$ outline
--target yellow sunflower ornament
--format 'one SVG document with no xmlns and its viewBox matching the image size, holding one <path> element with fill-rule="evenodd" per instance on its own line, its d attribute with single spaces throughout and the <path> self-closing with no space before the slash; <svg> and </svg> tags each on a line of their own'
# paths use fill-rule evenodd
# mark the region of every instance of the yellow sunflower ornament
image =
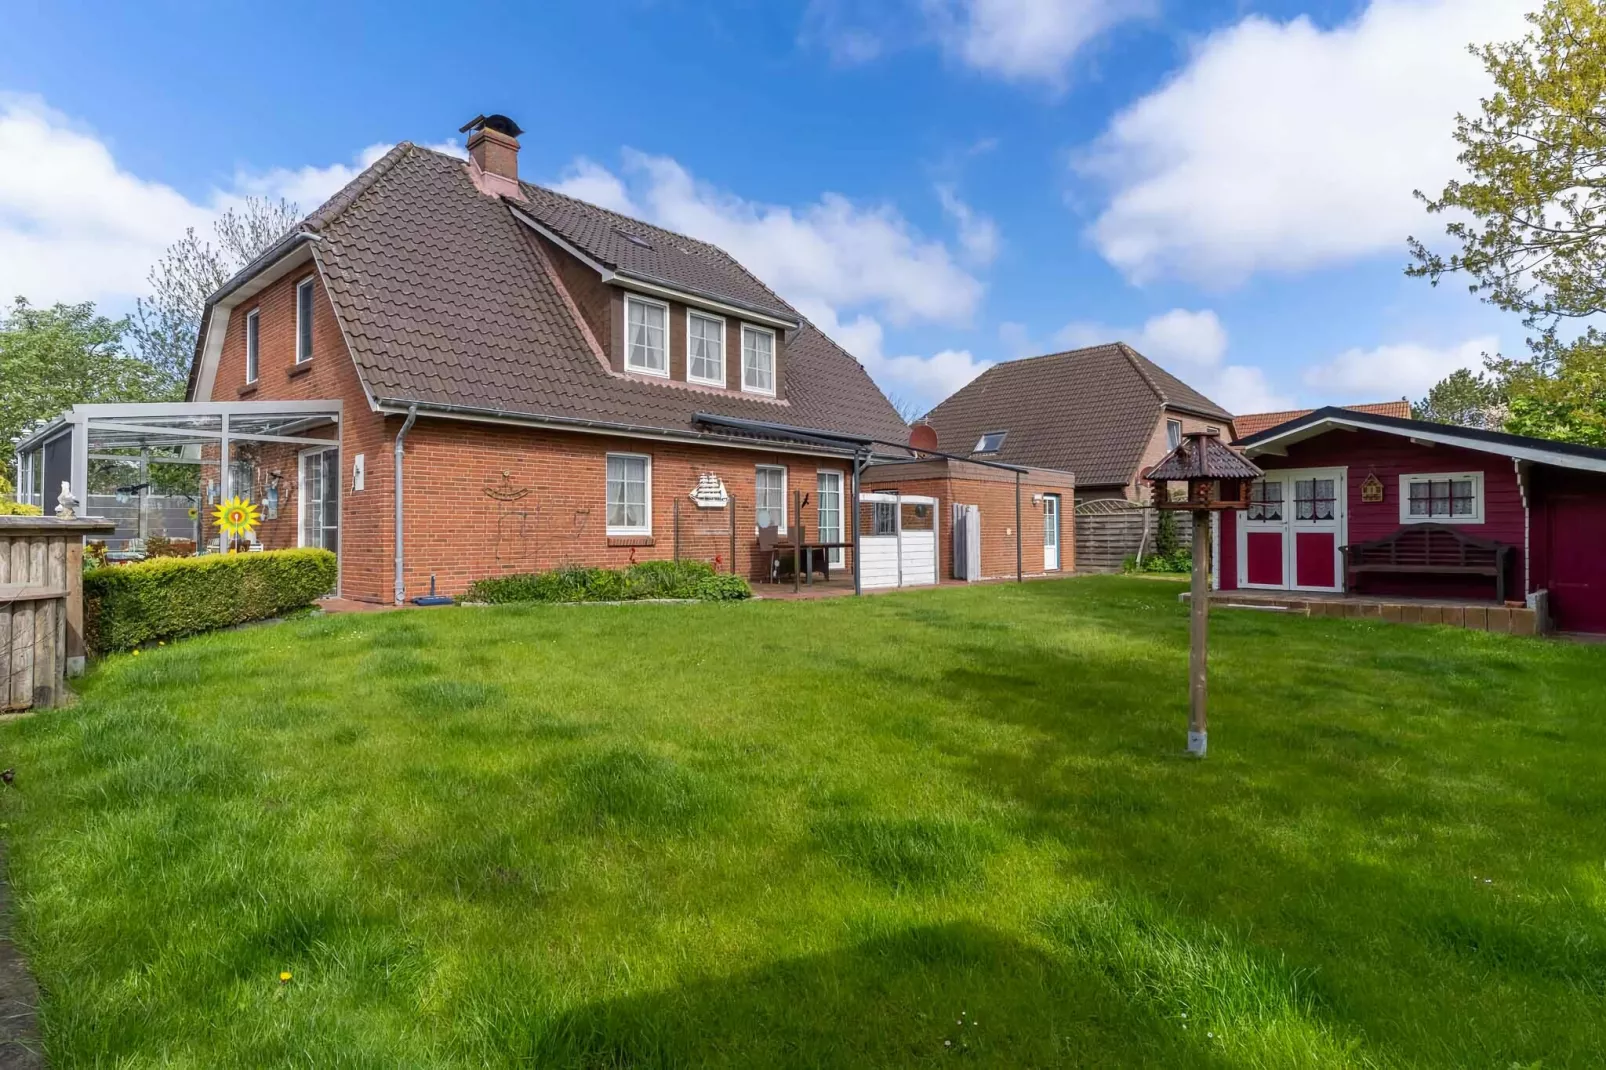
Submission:
<svg viewBox="0 0 1606 1070">
<path fill-rule="evenodd" d="M 259 511 L 255 505 L 239 497 L 234 497 L 218 505 L 215 510 L 213 519 L 221 530 L 227 535 L 236 538 L 248 537 L 259 522 Z"/>
</svg>

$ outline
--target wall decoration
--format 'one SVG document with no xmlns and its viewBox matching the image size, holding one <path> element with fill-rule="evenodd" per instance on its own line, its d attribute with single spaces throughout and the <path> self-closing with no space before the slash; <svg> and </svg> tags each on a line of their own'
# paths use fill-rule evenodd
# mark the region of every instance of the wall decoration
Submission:
<svg viewBox="0 0 1606 1070">
<path fill-rule="evenodd" d="M 249 539 L 259 520 L 259 513 L 257 507 L 245 499 L 236 496 L 217 505 L 213 518 L 218 527 L 224 534 L 236 539 Z"/>
<path fill-rule="evenodd" d="M 694 504 L 700 509 L 724 509 L 728 504 L 729 496 L 723 481 L 713 472 L 703 472 L 698 478 L 696 485 L 689 495 Z"/>
<path fill-rule="evenodd" d="M 1363 503 L 1380 503 L 1384 501 L 1385 494 L 1384 485 L 1375 472 L 1371 470 L 1361 485 L 1361 499 Z"/>
<path fill-rule="evenodd" d="M 509 472 L 501 471 L 499 482 L 488 481 L 483 493 L 494 502 L 496 534 L 493 555 L 499 569 L 512 570 L 523 566 L 529 558 L 535 518 L 540 510 L 537 502 L 526 502 L 533 490 L 529 487 L 515 484 Z"/>
</svg>

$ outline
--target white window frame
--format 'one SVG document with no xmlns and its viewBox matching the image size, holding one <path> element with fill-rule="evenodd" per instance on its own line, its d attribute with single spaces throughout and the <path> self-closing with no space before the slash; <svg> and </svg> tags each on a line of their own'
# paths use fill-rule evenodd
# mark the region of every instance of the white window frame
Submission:
<svg viewBox="0 0 1606 1070">
<path fill-rule="evenodd" d="M 652 456 L 647 454 L 620 452 L 610 452 L 605 455 L 604 478 L 604 518 L 606 535 L 612 537 L 626 537 L 651 536 L 653 521 L 653 471 Z M 617 526 L 607 523 L 607 516 L 609 507 L 607 461 L 615 458 L 645 461 L 645 524 L 641 527 Z"/>
<path fill-rule="evenodd" d="M 630 293 L 625 296 L 624 323 L 624 366 L 627 372 L 669 379 L 671 373 L 671 310 L 669 304 Z M 633 304 L 661 309 L 663 313 L 663 330 L 664 334 L 662 352 L 663 366 L 661 370 L 633 363 L 634 348 L 631 337 L 630 311 Z"/>
<path fill-rule="evenodd" d="M 1486 506 L 1484 478 L 1484 472 L 1461 472 L 1447 473 L 1432 472 L 1402 474 L 1399 478 L 1399 511 L 1401 524 L 1458 524 L 1477 525 L 1485 522 Z M 1409 490 L 1414 482 L 1472 481 L 1473 486 L 1474 513 L 1469 516 L 1412 516 L 1409 511 L 1410 503 Z"/>
<path fill-rule="evenodd" d="M 743 392 L 772 396 L 777 395 L 778 375 L 778 339 L 775 331 L 765 328 L 743 323 L 741 327 L 741 383 Z M 748 367 L 746 359 L 746 338 L 749 333 L 757 335 L 766 335 L 770 338 L 771 380 L 771 388 L 767 389 L 750 385 L 748 379 Z"/>
<path fill-rule="evenodd" d="M 314 458 L 331 451 L 339 452 L 339 445 L 312 447 L 300 450 L 297 455 L 297 495 L 296 528 L 297 548 L 304 548 L 308 545 L 306 541 L 307 506 L 307 466 Z M 337 512 L 336 523 L 337 553 L 343 530 L 343 512 L 345 501 L 345 489 L 343 485 L 337 487 Z M 338 463 L 334 466 L 337 481 L 342 478 L 342 465 Z M 320 520 L 320 534 L 324 527 Z"/>
<path fill-rule="evenodd" d="M 1166 422 L 1167 450 L 1175 450 L 1181 443 L 1184 432 L 1183 421 L 1176 419 L 1168 418 Z M 1171 441 L 1173 437 L 1172 431 L 1175 427 L 1175 442 Z"/>
<path fill-rule="evenodd" d="M 837 481 L 838 511 L 837 523 L 834 533 L 836 537 L 833 541 L 846 542 L 851 540 L 847 525 L 852 519 L 848 512 L 849 481 L 846 472 L 837 468 L 817 468 L 816 473 L 816 538 L 825 542 L 825 534 L 820 526 L 819 520 L 821 505 L 824 497 L 819 488 L 819 476 L 834 476 Z M 825 551 L 829 565 L 833 567 L 843 567 L 846 558 L 842 547 Z"/>
<path fill-rule="evenodd" d="M 256 383 L 259 377 L 260 369 L 260 308 L 254 308 L 246 314 L 244 331 L 245 337 L 245 381 L 247 385 Z"/>
<path fill-rule="evenodd" d="M 702 310 L 688 307 L 686 311 L 686 374 L 688 382 L 704 385 L 722 387 L 727 386 L 726 371 L 726 341 L 727 323 L 724 317 Z M 701 377 L 692 373 L 693 349 L 692 323 L 696 318 L 719 325 L 719 377 Z"/>
<path fill-rule="evenodd" d="M 781 504 L 780 508 L 781 518 L 776 532 L 783 536 L 787 534 L 788 526 L 788 467 L 781 465 L 756 465 L 755 470 L 755 531 L 762 526 L 758 522 L 758 486 L 757 473 L 761 471 L 779 471 L 781 475 Z"/>
<path fill-rule="evenodd" d="M 979 436 L 972 453 L 996 453 L 1000 451 L 1008 431 L 984 431 Z M 998 441 L 995 447 L 991 449 L 986 449 L 987 439 L 997 435 Z"/>
<path fill-rule="evenodd" d="M 315 293 L 312 289 L 315 277 L 309 275 L 297 283 L 295 291 L 296 317 L 295 363 L 299 365 L 305 363 L 313 358 L 312 345 L 312 319 L 315 302 Z M 307 304 L 307 324 L 304 332 L 302 321 L 302 291 L 306 291 L 310 294 Z M 302 350 L 304 336 L 306 341 L 306 349 Z"/>
</svg>

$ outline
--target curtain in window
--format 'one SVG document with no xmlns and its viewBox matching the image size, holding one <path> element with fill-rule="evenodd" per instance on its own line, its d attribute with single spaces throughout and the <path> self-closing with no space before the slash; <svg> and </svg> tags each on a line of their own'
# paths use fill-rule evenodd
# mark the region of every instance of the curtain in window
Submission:
<svg viewBox="0 0 1606 1070">
<path fill-rule="evenodd" d="M 758 528 L 769 527 L 784 528 L 786 523 L 785 502 L 785 470 L 778 467 L 760 467 L 756 469 L 755 485 L 756 521 Z"/>
<path fill-rule="evenodd" d="M 723 322 L 718 320 L 692 315 L 689 320 L 689 377 L 724 383 L 723 354 Z"/>
<path fill-rule="evenodd" d="M 1331 479 L 1295 480 L 1295 517 L 1300 520 L 1330 520 L 1334 518 L 1336 501 L 1335 481 Z"/>
<path fill-rule="evenodd" d="M 1251 485 L 1251 504 L 1246 516 L 1248 520 L 1276 522 L 1282 520 L 1282 494 L 1283 488 L 1281 482 L 1260 480 Z"/>
<path fill-rule="evenodd" d="M 768 333 L 743 329 L 743 386 L 747 389 L 773 393 L 775 389 L 774 366 L 774 336 Z"/>
<path fill-rule="evenodd" d="M 607 460 L 606 525 L 611 530 L 646 531 L 648 524 L 648 459 L 644 457 L 609 456 Z"/>
<path fill-rule="evenodd" d="M 1474 480 L 1420 480 L 1409 483 L 1409 514 L 1414 517 L 1470 517 L 1476 515 L 1476 497 Z"/>
<path fill-rule="evenodd" d="M 629 323 L 628 328 L 629 348 L 627 364 L 630 368 L 661 373 L 667 371 L 666 323 L 667 313 L 665 307 L 632 300 L 627 302 L 629 310 Z"/>
</svg>

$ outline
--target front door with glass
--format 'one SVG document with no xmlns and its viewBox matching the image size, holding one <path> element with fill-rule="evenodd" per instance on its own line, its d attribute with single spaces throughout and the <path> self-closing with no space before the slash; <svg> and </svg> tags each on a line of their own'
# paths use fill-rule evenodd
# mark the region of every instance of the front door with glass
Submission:
<svg viewBox="0 0 1606 1070">
<path fill-rule="evenodd" d="M 1060 567 L 1060 525 L 1059 512 L 1060 500 L 1059 495 L 1044 495 L 1043 503 L 1044 513 L 1044 571 L 1058 571 Z"/>
<path fill-rule="evenodd" d="M 817 515 L 818 541 L 826 543 L 843 543 L 842 512 L 843 475 L 840 471 L 820 471 L 818 475 L 817 493 L 818 497 Z M 842 567 L 844 559 L 843 548 L 835 547 L 826 551 L 829 564 L 834 568 Z"/>
<path fill-rule="evenodd" d="M 1341 547 L 1344 541 L 1346 473 L 1344 469 L 1307 469 L 1270 472 L 1252 485 L 1249 508 L 1238 513 L 1238 585 L 1242 587 L 1326 591 L 1342 590 Z"/>
<path fill-rule="evenodd" d="M 341 477 L 338 447 L 304 452 L 300 460 L 300 545 L 338 551 L 339 501 Z"/>
</svg>

